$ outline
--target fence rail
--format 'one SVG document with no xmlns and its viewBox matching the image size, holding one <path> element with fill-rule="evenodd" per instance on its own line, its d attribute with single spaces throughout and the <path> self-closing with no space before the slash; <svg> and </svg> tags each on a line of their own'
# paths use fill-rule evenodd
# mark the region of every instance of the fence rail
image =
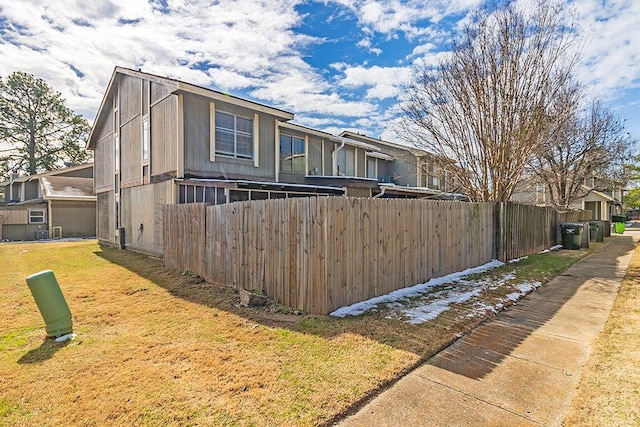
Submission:
<svg viewBox="0 0 640 427">
<path fill-rule="evenodd" d="M 192 271 L 208 281 L 244 289 L 261 291 L 282 304 L 311 313 L 326 314 L 340 307 L 381 295 L 437 277 L 485 263 L 496 257 L 506 261 L 548 248 L 557 243 L 557 221 L 579 220 L 579 213 L 561 215 L 550 209 L 515 204 L 473 203 L 396 199 L 376 199 L 333 197 L 320 197 L 241 202 L 214 206 L 201 204 L 167 205 L 164 212 L 164 258 L 166 267 Z"/>
</svg>

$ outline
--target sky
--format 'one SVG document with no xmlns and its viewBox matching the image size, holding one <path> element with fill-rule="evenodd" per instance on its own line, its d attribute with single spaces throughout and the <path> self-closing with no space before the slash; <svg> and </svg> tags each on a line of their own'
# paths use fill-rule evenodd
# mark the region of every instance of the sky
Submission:
<svg viewBox="0 0 640 427">
<path fill-rule="evenodd" d="M 294 122 L 335 134 L 347 129 L 391 141 L 398 141 L 392 127 L 399 114 L 398 97 L 411 80 L 414 64 L 434 64 L 450 47 L 451 41 L 472 10 L 485 0 L 104 0 L 96 1 L 76 0 L 54 1 L 22 0 L 0 0 L 0 76 L 5 77 L 15 71 L 23 71 L 43 79 L 62 94 L 70 108 L 93 122 L 115 65 L 127 67 L 196 84 L 286 110 L 295 114 Z M 583 42 L 582 59 L 576 74 L 592 96 L 601 99 L 622 118 L 633 135 L 640 139 L 640 45 L 637 32 L 640 27 L 640 0 L 580 0 L 573 3 Z"/>
</svg>

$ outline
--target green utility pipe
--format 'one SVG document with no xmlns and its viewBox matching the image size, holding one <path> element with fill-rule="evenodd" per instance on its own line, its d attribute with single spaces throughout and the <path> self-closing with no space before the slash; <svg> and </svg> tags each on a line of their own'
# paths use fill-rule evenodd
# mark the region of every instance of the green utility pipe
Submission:
<svg viewBox="0 0 640 427">
<path fill-rule="evenodd" d="M 54 275 L 51 270 L 45 270 L 27 277 L 26 281 L 33 296 L 46 325 L 47 337 L 60 337 L 72 333 L 72 324 L 71 313 Z"/>
</svg>

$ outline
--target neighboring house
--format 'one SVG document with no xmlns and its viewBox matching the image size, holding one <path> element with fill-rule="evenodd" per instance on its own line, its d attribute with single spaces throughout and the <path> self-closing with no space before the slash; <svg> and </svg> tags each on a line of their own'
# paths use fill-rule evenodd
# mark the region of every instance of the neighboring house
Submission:
<svg viewBox="0 0 640 427">
<path fill-rule="evenodd" d="M 601 220 L 611 220 L 612 215 L 622 213 L 623 193 L 624 189 L 621 182 L 604 178 L 592 177 L 587 179 L 581 187 L 583 196 L 570 205 L 572 209 L 583 210 L 587 210 L 592 212 L 592 219 Z M 533 178 L 532 179 L 524 180 L 512 197 L 513 202 L 514 201 L 541 206 L 551 206 L 549 196 L 545 185 Z"/>
<path fill-rule="evenodd" d="M 86 164 L 30 176 L 21 177 L 13 173 L 10 180 L 0 184 L 4 196 L 0 203 L 0 239 L 13 241 L 32 240 L 67 237 L 94 237 L 96 228 L 96 199 L 93 193 L 93 164 Z"/>
<path fill-rule="evenodd" d="M 116 66 L 109 82 L 88 140 L 87 148 L 94 151 L 95 173 L 94 190 L 97 197 L 97 237 L 102 243 L 115 244 L 150 253 L 162 254 L 163 206 L 167 204 L 202 202 L 216 204 L 238 201 L 321 195 L 420 197 L 447 197 L 442 190 L 418 186 L 418 161 L 413 149 L 350 133 L 338 136 L 292 123 L 292 113 L 177 80 Z"/>
</svg>

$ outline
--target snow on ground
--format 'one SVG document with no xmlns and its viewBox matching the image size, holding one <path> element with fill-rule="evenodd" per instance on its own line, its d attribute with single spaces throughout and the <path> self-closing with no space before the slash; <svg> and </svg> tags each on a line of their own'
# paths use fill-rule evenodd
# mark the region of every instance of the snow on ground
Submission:
<svg viewBox="0 0 640 427">
<path fill-rule="evenodd" d="M 516 301 L 528 293 L 541 286 L 541 282 L 524 282 L 518 283 L 514 272 L 509 272 L 497 279 L 468 280 L 464 278 L 474 274 L 485 272 L 505 264 L 497 260 L 493 260 L 487 264 L 438 278 L 434 278 L 424 283 L 397 290 L 385 295 L 377 297 L 341 308 L 329 314 L 337 317 L 356 316 L 370 310 L 377 310 L 379 305 L 383 304 L 391 313 L 386 317 L 401 319 L 413 324 L 418 324 L 434 319 L 447 310 L 454 304 L 469 302 L 478 297 L 484 290 L 496 290 L 504 286 L 509 286 L 514 290 L 504 298 L 495 300 L 493 305 L 479 299 L 475 301 L 473 310 L 467 315 L 470 317 L 479 316 L 489 311 L 496 312 L 503 308 L 505 303 L 509 301 Z M 509 262 L 517 262 L 528 257 L 523 257 Z M 555 247 L 550 250 L 558 249 Z"/>
</svg>

